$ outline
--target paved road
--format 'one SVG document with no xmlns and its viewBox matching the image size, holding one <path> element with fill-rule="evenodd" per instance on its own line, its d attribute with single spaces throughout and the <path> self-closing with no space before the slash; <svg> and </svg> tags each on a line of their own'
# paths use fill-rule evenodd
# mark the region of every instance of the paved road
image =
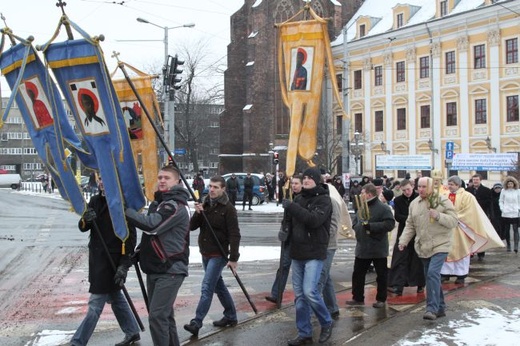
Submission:
<svg viewBox="0 0 520 346">
<path fill-rule="evenodd" d="M 3 254 L 0 259 L 0 345 L 45 345 L 42 333 L 49 330 L 62 336 L 61 340 L 67 340 L 83 318 L 88 297 L 87 266 L 87 235 L 77 231 L 78 216 L 69 211 L 68 203 L 58 199 L 22 195 L 6 189 L 0 189 L 0 219 L 3 225 L 0 230 L 0 242 Z M 281 213 L 238 212 L 242 235 L 242 257 L 246 258 L 249 252 L 257 253 L 258 249 L 278 254 L 279 243 L 276 237 L 281 219 Z M 263 299 L 270 289 L 278 263 L 276 258 L 265 260 L 265 254 L 260 254 L 261 260 L 240 261 L 239 275 L 260 313 L 274 310 L 274 306 Z M 203 274 L 202 265 L 194 262 L 190 266 L 190 276 L 185 280 L 176 302 L 177 321 L 180 326 L 181 340 L 189 341 L 189 334 L 182 329 L 182 325 L 189 322 L 193 315 L 200 292 L 200 284 Z M 95 345 L 107 345 L 107 337 L 104 333 L 113 333 L 115 343 L 119 337 L 117 323 L 109 308 L 105 310 L 97 330 L 90 344 Z M 240 321 L 254 317 L 254 313 L 231 273 L 226 270 L 224 277 L 236 302 Z M 345 246 L 339 249 L 334 271 L 338 276 L 338 289 L 344 289 L 347 276 L 342 270 L 351 268 L 351 243 L 345 241 Z M 146 312 L 135 273 L 131 270 L 126 286 L 147 328 Z M 221 309 L 217 303 L 212 307 L 200 336 L 217 331 L 210 322 L 221 318 Z M 292 304 L 293 297 L 290 291 L 284 299 L 284 304 Z M 143 334 L 142 345 L 150 345 L 148 332 Z M 191 237 L 192 244 L 196 245 L 197 231 Z M 191 251 L 198 257 L 196 248 Z"/>
</svg>

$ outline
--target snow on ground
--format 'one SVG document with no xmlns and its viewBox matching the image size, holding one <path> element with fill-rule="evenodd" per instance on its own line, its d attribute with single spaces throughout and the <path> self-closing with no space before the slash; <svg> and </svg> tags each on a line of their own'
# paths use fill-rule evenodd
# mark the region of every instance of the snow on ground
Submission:
<svg viewBox="0 0 520 346">
<path fill-rule="evenodd" d="M 498 308 L 494 310 L 487 308 L 479 308 L 465 314 L 459 319 L 449 321 L 447 329 L 442 323 L 432 329 L 425 330 L 419 339 L 414 338 L 410 335 L 408 335 L 396 344 L 400 346 L 431 345 L 443 346 L 454 345 L 467 345 L 476 346 L 499 345 L 513 345 L 518 343 L 517 339 L 520 334 L 520 309 L 516 309 L 511 313 L 505 310 Z"/>
</svg>

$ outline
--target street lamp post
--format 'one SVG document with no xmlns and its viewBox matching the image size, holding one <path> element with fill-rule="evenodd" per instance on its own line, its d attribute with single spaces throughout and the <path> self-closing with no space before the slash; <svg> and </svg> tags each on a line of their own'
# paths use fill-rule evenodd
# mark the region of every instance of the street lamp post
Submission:
<svg viewBox="0 0 520 346">
<path fill-rule="evenodd" d="M 136 20 L 141 23 L 149 24 L 160 28 L 164 30 L 164 39 L 163 37 L 164 50 L 163 83 L 163 92 L 164 112 L 164 116 L 167 127 L 165 130 L 165 140 L 168 144 L 169 148 L 172 152 L 171 155 L 174 155 L 175 147 L 175 102 L 173 97 L 170 97 L 170 89 L 167 82 L 168 66 L 168 57 L 169 59 L 168 48 L 169 40 L 168 36 L 169 30 L 173 29 L 186 27 L 187 28 L 192 28 L 196 25 L 194 23 L 190 23 L 178 26 L 171 27 L 159 25 L 140 17 Z M 170 109 L 172 110 L 170 115 Z"/>
<path fill-rule="evenodd" d="M 354 134 L 354 143 L 351 143 L 351 152 L 354 156 L 356 166 L 355 169 L 355 174 L 357 175 L 361 174 L 359 170 L 359 163 L 363 149 L 364 143 L 360 142 L 361 138 L 361 135 L 357 130 Z"/>
</svg>

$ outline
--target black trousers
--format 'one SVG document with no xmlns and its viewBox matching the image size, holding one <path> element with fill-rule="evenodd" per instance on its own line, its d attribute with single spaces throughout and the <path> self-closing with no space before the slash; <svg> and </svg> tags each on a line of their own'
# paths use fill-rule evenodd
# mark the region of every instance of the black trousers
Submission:
<svg viewBox="0 0 520 346">
<path fill-rule="evenodd" d="M 245 206 L 247 200 L 249 204 L 249 208 L 251 208 L 252 204 L 253 192 L 249 190 L 244 190 L 243 201 L 243 206 Z"/>
<path fill-rule="evenodd" d="M 377 291 L 376 300 L 382 302 L 386 302 L 387 296 L 387 277 L 388 273 L 387 262 L 387 258 L 377 258 L 365 259 L 357 257 L 356 256 L 354 264 L 354 270 L 352 276 L 352 289 L 353 299 L 357 301 L 364 301 L 364 290 L 366 275 L 370 264 L 373 262 L 376 273 Z"/>
</svg>

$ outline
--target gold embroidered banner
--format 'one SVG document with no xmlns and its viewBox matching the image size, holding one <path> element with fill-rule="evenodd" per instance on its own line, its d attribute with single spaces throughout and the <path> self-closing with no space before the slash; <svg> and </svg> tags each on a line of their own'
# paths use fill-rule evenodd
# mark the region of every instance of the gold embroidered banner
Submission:
<svg viewBox="0 0 520 346">
<path fill-rule="evenodd" d="M 278 59 L 279 69 L 279 76 L 284 104 L 289 108 L 290 116 L 290 131 L 287 151 L 286 174 L 291 177 L 295 171 L 297 155 L 301 157 L 310 167 L 315 166 L 312 160 L 316 152 L 317 144 L 317 131 L 325 66 L 327 62 L 331 78 L 334 95 L 339 105 L 343 108 L 337 88 L 336 76 L 333 63 L 329 37 L 327 29 L 327 21 L 321 18 L 307 5 L 297 14 L 286 22 L 276 25 L 279 29 Z M 308 11 L 313 19 L 302 21 L 291 21 L 304 11 Z"/>
<path fill-rule="evenodd" d="M 154 200 L 154 193 L 157 188 L 157 173 L 159 169 L 159 161 L 157 147 L 157 138 L 154 130 L 126 79 L 118 79 L 113 82 L 129 132 L 133 154 L 138 170 L 142 175 L 144 179 L 145 195 L 149 201 Z M 151 112 L 151 116 L 156 118 L 160 117 L 160 109 L 152 85 L 152 80 L 155 76 L 147 74 L 125 63 L 123 63 L 138 75 L 131 78 L 141 98 L 145 104 L 144 106 Z"/>
</svg>

